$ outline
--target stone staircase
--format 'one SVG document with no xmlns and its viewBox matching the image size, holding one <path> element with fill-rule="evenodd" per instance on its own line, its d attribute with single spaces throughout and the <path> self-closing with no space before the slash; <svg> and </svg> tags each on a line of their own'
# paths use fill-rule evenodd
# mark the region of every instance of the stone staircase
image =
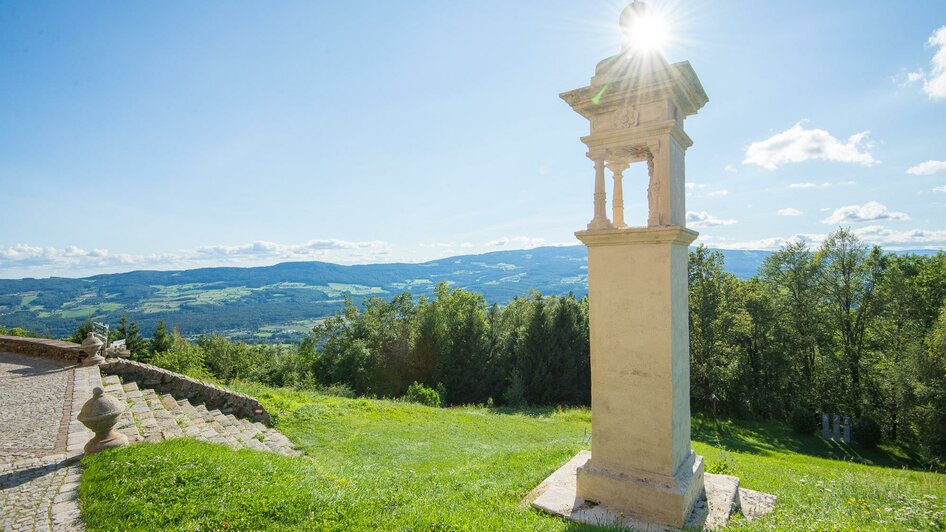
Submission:
<svg viewBox="0 0 946 532">
<path fill-rule="evenodd" d="M 156 442 L 172 438 L 185 437 L 227 445 L 234 449 L 249 448 L 264 451 L 270 451 L 289 456 L 297 456 L 301 453 L 293 449 L 291 442 L 281 433 L 260 423 L 235 417 L 232 413 L 216 409 L 208 410 L 203 404 L 193 405 L 188 400 L 177 400 L 169 394 L 160 394 L 151 389 L 140 389 L 136 382 L 122 383 L 117 375 L 102 376 L 102 385 L 106 393 L 124 402 L 128 406 L 114 428 L 128 437 L 130 443 L 145 441 Z"/>
</svg>

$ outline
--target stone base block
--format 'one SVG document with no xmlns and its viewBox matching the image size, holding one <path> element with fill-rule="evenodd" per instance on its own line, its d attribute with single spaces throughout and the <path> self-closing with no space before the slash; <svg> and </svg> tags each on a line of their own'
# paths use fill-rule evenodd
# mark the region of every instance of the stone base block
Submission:
<svg viewBox="0 0 946 532">
<path fill-rule="evenodd" d="M 742 510 L 748 519 L 763 515 L 772 509 L 776 500 L 773 496 L 739 488 L 739 478 L 724 475 L 704 474 L 703 490 L 697 493 L 692 509 L 681 524 L 674 526 L 641 517 L 630 512 L 628 508 L 638 508 L 637 500 L 625 507 L 589 502 L 577 495 L 577 482 L 578 472 L 590 459 L 590 452 L 584 450 L 542 482 L 524 501 L 538 509 L 579 523 L 622 528 L 652 532 L 677 530 L 681 528 L 715 530 L 724 526 L 733 512 L 740 510 L 740 496 L 746 496 L 753 501 L 749 512 Z M 646 499 L 649 503 L 666 504 L 674 497 L 664 494 L 652 499 Z M 702 460 L 698 459 L 694 465 L 702 475 Z"/>
<path fill-rule="evenodd" d="M 680 471 L 676 478 L 668 477 L 661 482 L 618 473 L 594 466 L 594 461 L 590 460 L 577 469 L 577 494 L 585 500 L 592 501 L 607 507 L 623 509 L 625 513 L 643 521 L 682 527 L 703 490 L 703 457 L 693 456 L 691 468 L 684 464 L 685 471 Z"/>
</svg>

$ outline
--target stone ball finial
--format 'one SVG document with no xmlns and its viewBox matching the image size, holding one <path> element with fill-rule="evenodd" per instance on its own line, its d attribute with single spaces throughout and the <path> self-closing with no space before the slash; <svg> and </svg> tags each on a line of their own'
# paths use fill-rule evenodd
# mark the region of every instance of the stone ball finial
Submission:
<svg viewBox="0 0 946 532">
<path fill-rule="evenodd" d="M 126 436 L 113 429 L 126 407 L 121 401 L 109 395 L 105 394 L 103 388 L 96 386 L 93 390 L 93 396 L 83 405 L 77 418 L 84 425 L 96 435 L 85 445 L 84 449 L 87 454 L 93 454 L 109 448 L 124 446 L 128 443 Z"/>
<path fill-rule="evenodd" d="M 104 344 L 102 341 L 91 332 L 89 332 L 87 336 L 83 341 L 80 348 L 87 354 L 83 362 L 84 365 L 96 365 L 102 363 L 105 359 L 99 353 Z"/>
</svg>

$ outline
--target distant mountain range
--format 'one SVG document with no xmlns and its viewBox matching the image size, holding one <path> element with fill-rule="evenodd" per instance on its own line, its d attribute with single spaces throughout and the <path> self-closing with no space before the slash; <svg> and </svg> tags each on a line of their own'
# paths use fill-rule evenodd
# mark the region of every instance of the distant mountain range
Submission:
<svg viewBox="0 0 946 532">
<path fill-rule="evenodd" d="M 146 337 L 162 319 L 188 336 L 213 331 L 249 341 L 291 342 L 300 339 L 318 319 L 339 311 L 347 294 L 357 302 L 372 295 L 387 297 L 406 291 L 416 295 L 431 295 L 436 284 L 443 281 L 484 295 L 488 302 L 502 303 L 535 290 L 545 294 L 585 296 L 587 289 L 587 254 L 584 245 L 504 251 L 446 258 L 419 264 L 398 263 L 345 266 L 321 262 L 296 262 L 249 268 L 220 267 L 177 271 L 142 271 L 100 275 L 78 279 L 63 278 L 0 280 L 0 325 L 26 328 L 53 336 L 67 336 L 89 316 L 116 326 L 121 315 L 137 321 Z M 755 274 L 769 251 L 719 250 L 725 255 L 726 269 L 742 278 Z"/>
</svg>

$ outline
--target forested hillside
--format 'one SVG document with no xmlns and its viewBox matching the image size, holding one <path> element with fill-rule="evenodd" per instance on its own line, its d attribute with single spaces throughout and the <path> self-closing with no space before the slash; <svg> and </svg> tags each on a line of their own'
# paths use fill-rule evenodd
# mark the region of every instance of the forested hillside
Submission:
<svg viewBox="0 0 946 532">
<path fill-rule="evenodd" d="M 860 241 L 843 229 L 830 236 L 818 250 L 793 243 L 766 258 L 759 274 L 745 280 L 725 271 L 723 254 L 701 246 L 690 253 L 690 378 L 693 409 L 708 412 L 715 396 L 719 413 L 728 417 L 789 420 L 799 432 L 814 432 L 817 412 L 837 413 L 855 418 L 855 438 L 868 447 L 883 438 L 917 448 L 931 467 L 946 467 L 946 252 L 930 256 L 889 254 Z M 340 313 L 318 323 L 300 346 L 286 347 L 238 344 L 219 336 L 203 336 L 193 343 L 162 328 L 149 345 L 137 337 L 133 357 L 183 373 L 227 381 L 242 380 L 355 395 L 410 398 L 435 404 L 588 405 L 590 395 L 588 299 L 535 293 L 510 300 L 506 305 L 491 304 L 480 294 L 440 282 L 430 298 L 405 292 L 392 298 L 373 296 L 359 304 L 347 302 Z"/>
</svg>

